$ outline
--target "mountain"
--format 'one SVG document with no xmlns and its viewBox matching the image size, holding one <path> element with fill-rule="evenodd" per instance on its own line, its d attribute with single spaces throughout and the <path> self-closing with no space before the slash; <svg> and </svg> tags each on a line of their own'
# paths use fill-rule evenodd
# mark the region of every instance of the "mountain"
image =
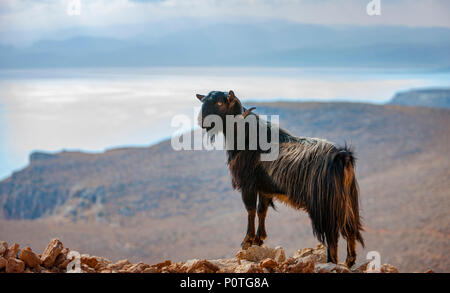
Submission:
<svg viewBox="0 0 450 293">
<path fill-rule="evenodd" d="M 4 240 L 13 239 L 21 244 L 44 249 L 48 238 L 58 237 L 78 250 L 85 250 L 110 258 L 128 258 L 135 261 L 154 262 L 167 257 L 173 259 L 230 257 L 229 253 L 238 247 L 244 235 L 246 215 L 239 193 L 232 191 L 223 151 L 173 151 L 168 140 L 150 147 L 113 149 L 100 154 L 90 154 L 78 152 L 63 152 L 55 154 L 33 153 L 28 166 L 0 183 L 0 205 L 3 218 L 0 222 L 0 234 Z M 380 252 L 383 262 L 389 262 L 403 271 L 425 270 L 430 267 L 438 271 L 450 271 L 448 239 L 449 231 L 448 203 L 450 188 L 450 151 L 448 147 L 450 112 L 446 109 L 353 103 L 278 103 L 253 103 L 258 114 L 280 114 L 280 124 L 296 135 L 322 137 L 340 144 L 349 143 L 355 148 L 357 157 L 357 177 L 360 185 L 362 213 L 365 225 L 366 249 L 358 248 L 358 257 L 364 259 L 367 252 L 373 250 Z M 312 235 L 311 225 L 307 215 L 277 204 L 278 211 L 269 210 L 267 222 L 268 237 L 267 244 L 271 246 L 282 245 L 290 255 L 297 247 L 311 247 L 317 242 Z M 345 257 L 345 242 L 340 242 L 340 260 Z"/>
<path fill-rule="evenodd" d="M 0 68 L 94 67 L 128 66 L 132 67 L 147 66 L 303 66 L 384 67 L 416 67 L 432 69 L 450 67 L 450 30 L 445 28 L 416 28 L 392 26 L 358 27 L 313 25 L 279 21 L 268 21 L 252 23 L 222 23 L 185 26 L 180 29 L 169 29 L 165 26 L 148 28 L 149 32 L 126 38 L 119 38 L 84 35 L 55 39 L 44 39 L 25 47 L 16 47 L 4 44 L 0 46 Z"/>
<path fill-rule="evenodd" d="M 450 89 L 419 89 L 417 90 L 412 90 L 398 93 L 394 96 L 390 102 L 390 104 L 394 105 L 417 106 L 434 107 L 439 108 L 443 108 L 450 109 Z"/>
</svg>

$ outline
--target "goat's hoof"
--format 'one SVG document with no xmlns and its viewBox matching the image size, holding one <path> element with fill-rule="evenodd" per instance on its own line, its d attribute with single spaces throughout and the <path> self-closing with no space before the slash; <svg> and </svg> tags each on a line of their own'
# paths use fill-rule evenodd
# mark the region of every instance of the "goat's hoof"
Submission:
<svg viewBox="0 0 450 293">
<path fill-rule="evenodd" d="M 355 259 L 347 259 L 345 263 L 345 265 L 349 268 L 351 268 L 355 263 Z"/>
<path fill-rule="evenodd" d="M 264 240 L 263 240 L 257 236 L 253 241 L 253 245 L 261 246 L 264 242 Z"/>
<path fill-rule="evenodd" d="M 247 243 L 242 243 L 241 245 L 241 249 L 243 250 L 247 250 L 250 246 L 251 248 L 251 243 L 245 242 Z"/>
<path fill-rule="evenodd" d="M 246 250 L 250 247 L 252 246 L 253 242 L 253 240 L 251 239 L 245 239 L 241 244 L 241 246 L 242 250 Z"/>
</svg>

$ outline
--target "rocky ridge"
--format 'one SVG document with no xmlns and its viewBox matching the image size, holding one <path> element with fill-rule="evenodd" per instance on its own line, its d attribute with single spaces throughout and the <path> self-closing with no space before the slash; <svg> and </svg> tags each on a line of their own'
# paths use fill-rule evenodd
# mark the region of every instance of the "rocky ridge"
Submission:
<svg viewBox="0 0 450 293">
<path fill-rule="evenodd" d="M 393 105 L 416 106 L 433 107 L 437 108 L 450 109 L 450 88 L 430 88 L 428 89 L 416 89 L 397 93 L 392 99 L 389 103 Z"/>
<path fill-rule="evenodd" d="M 286 257 L 283 247 L 270 248 L 265 246 L 253 246 L 245 250 L 240 250 L 234 258 L 209 260 L 203 259 L 193 259 L 182 262 L 173 262 L 169 260 L 150 265 L 140 262 L 134 264 L 125 259 L 114 262 L 102 257 L 81 254 L 64 247 L 60 239 L 52 239 L 42 254 L 36 254 L 29 246 L 21 249 L 16 242 L 9 247 L 7 242 L 0 241 L 0 273 L 64 273 L 69 272 L 92 273 L 365 273 L 369 271 L 369 261 L 362 262 L 349 268 L 341 264 L 326 263 L 326 249 L 321 243 L 314 248 L 298 249 L 292 257 Z M 379 273 L 399 273 L 398 269 L 390 264 L 382 264 Z"/>
</svg>

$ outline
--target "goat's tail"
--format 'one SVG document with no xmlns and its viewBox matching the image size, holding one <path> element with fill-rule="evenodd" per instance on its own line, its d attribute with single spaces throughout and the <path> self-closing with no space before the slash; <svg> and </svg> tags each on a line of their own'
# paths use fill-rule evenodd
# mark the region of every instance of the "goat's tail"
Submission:
<svg viewBox="0 0 450 293">
<path fill-rule="evenodd" d="M 341 162 L 344 171 L 341 190 L 344 191 L 341 193 L 345 204 L 345 217 L 340 221 L 341 233 L 346 238 L 354 236 L 361 244 L 364 248 L 364 240 L 361 234 L 363 229 L 359 212 L 359 190 L 354 170 L 355 162 L 355 158 L 350 147 L 345 146 L 339 149 L 335 159 Z"/>
<path fill-rule="evenodd" d="M 334 150 L 326 159 L 321 174 L 318 179 L 323 182 L 317 182 L 316 186 L 319 190 L 315 192 L 314 201 L 316 207 L 309 210 L 313 225 L 313 229 L 314 233 L 322 243 L 337 243 L 340 232 L 346 238 L 354 237 L 358 241 L 364 246 L 364 240 L 361 234 L 363 230 L 359 213 L 359 198 L 358 185 L 354 174 L 355 159 L 353 152 L 349 147 L 345 146 Z"/>
</svg>

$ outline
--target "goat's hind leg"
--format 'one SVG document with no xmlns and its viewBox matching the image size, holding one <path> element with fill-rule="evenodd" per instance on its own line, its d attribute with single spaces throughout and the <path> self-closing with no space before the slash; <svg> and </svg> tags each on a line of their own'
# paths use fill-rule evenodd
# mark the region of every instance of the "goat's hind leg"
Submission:
<svg viewBox="0 0 450 293">
<path fill-rule="evenodd" d="M 248 248 L 252 245 L 255 238 L 255 217 L 256 213 L 257 193 L 255 192 L 243 192 L 242 195 L 242 199 L 246 208 L 248 215 L 248 222 L 246 235 L 242 243 L 241 244 L 242 249 L 246 250 Z"/>
<path fill-rule="evenodd" d="M 338 246 L 339 234 L 331 236 L 327 235 L 327 262 L 329 262 L 337 264 L 338 262 Z"/>
<path fill-rule="evenodd" d="M 354 264 L 356 260 L 356 237 L 353 235 L 346 238 L 347 244 L 347 255 L 346 259 L 345 264 L 348 268 L 351 268 Z"/>
<path fill-rule="evenodd" d="M 267 236 L 265 228 L 265 220 L 268 208 L 270 202 L 270 198 L 266 197 L 261 194 L 259 194 L 257 213 L 258 217 L 258 227 L 255 239 L 254 238 L 253 244 L 256 245 L 261 246 L 264 242 L 264 240 Z"/>
</svg>

